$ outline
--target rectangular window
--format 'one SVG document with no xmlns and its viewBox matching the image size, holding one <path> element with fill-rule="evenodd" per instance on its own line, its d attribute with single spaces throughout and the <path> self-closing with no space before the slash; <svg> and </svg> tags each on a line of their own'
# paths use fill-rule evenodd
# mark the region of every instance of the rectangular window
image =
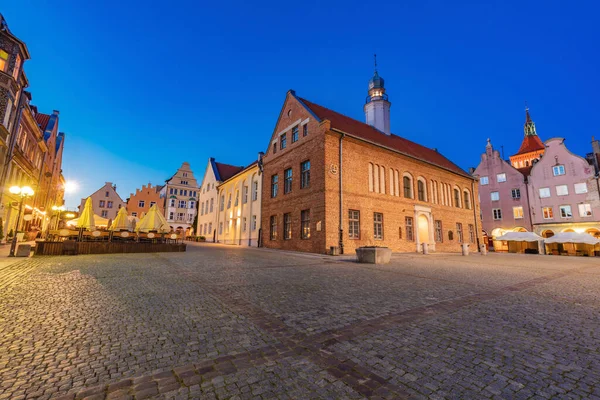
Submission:
<svg viewBox="0 0 600 400">
<path fill-rule="evenodd" d="M 282 150 L 286 148 L 287 144 L 287 133 L 285 133 L 280 136 L 280 149 Z"/>
<path fill-rule="evenodd" d="M 208 225 L 208 229 L 207 234 L 213 234 L 212 229 L 212 223 L 211 221 Z"/>
<path fill-rule="evenodd" d="M 144 200 L 140 200 L 138 203 L 138 207 L 141 208 L 143 208 L 145 206 L 145 202 Z"/>
<path fill-rule="evenodd" d="M 179 200 L 179 203 L 178 208 L 186 208 L 186 201 L 184 200 Z"/>
<path fill-rule="evenodd" d="M 383 239 L 383 214 L 381 213 L 374 213 L 374 239 L 378 239 L 381 240 Z"/>
<path fill-rule="evenodd" d="M 310 161 L 308 160 L 301 163 L 301 188 L 305 188 L 309 187 L 310 183 Z"/>
<path fill-rule="evenodd" d="M 357 210 L 349 210 L 349 224 L 348 235 L 349 239 L 360 239 L 360 212 Z"/>
<path fill-rule="evenodd" d="M 435 241 L 438 242 L 443 242 L 443 236 L 442 221 L 440 220 L 435 220 Z"/>
<path fill-rule="evenodd" d="M 556 194 L 559 196 L 563 196 L 568 195 L 568 186 L 566 185 L 559 185 L 555 187 L 556 189 Z"/>
<path fill-rule="evenodd" d="M 252 215 L 252 229 L 254 232 L 257 228 L 257 217 L 256 215 Z"/>
<path fill-rule="evenodd" d="M 482 178 L 481 176 L 479 183 L 480 181 L 480 185 L 488 185 L 489 183 L 489 178 L 487 176 L 483 176 Z"/>
<path fill-rule="evenodd" d="M 273 175 L 271 179 L 271 197 L 274 198 L 277 196 L 278 192 L 278 175 Z"/>
<path fill-rule="evenodd" d="M 543 207 L 543 218 L 546 219 L 553 219 L 553 211 L 552 207 Z"/>
<path fill-rule="evenodd" d="M 522 219 L 523 217 L 523 207 L 521 206 L 517 206 L 519 207 L 513 207 L 513 215 L 515 219 Z"/>
<path fill-rule="evenodd" d="M 274 216 L 270 216 L 270 240 L 276 240 L 277 238 L 277 216 L 273 215 Z"/>
<path fill-rule="evenodd" d="M 252 200 L 255 201 L 258 199 L 258 181 L 254 181 L 253 184 Z"/>
<path fill-rule="evenodd" d="M 104 200 L 100 200 L 99 203 L 99 207 L 103 208 L 104 206 L 105 208 L 105 202 Z"/>
<path fill-rule="evenodd" d="M 497 182 L 499 183 L 506 182 L 506 174 L 504 173 L 499 173 L 501 174 L 497 174 Z"/>
<path fill-rule="evenodd" d="M 188 181 L 181 180 L 180 183 L 183 185 L 187 185 L 188 183 Z"/>
<path fill-rule="evenodd" d="M 473 224 L 470 224 L 468 225 L 469 229 L 469 237 L 470 243 L 475 243 L 475 239 L 474 226 Z"/>
<path fill-rule="evenodd" d="M 539 194 L 540 198 L 547 198 L 551 196 L 550 189 L 551 188 L 540 188 L 539 190 Z"/>
<path fill-rule="evenodd" d="M 565 169 L 564 165 L 555 165 L 557 166 L 553 166 L 553 175 L 556 176 L 565 175 Z"/>
<path fill-rule="evenodd" d="M 107 201 L 107 208 L 113 208 L 113 201 Z"/>
<path fill-rule="evenodd" d="M 245 217 L 243 217 L 243 224 L 242 226 L 243 232 L 246 232 L 247 228 L 247 218 Z"/>
<path fill-rule="evenodd" d="M 231 192 L 228 197 L 227 205 L 227 209 L 231 208 L 232 202 L 232 197 Z"/>
<path fill-rule="evenodd" d="M 214 204 L 214 198 L 211 198 L 210 201 L 210 211 L 208 211 L 212 213 L 213 212 Z"/>
<path fill-rule="evenodd" d="M 239 191 L 240 190 L 236 191 L 235 198 L 234 206 L 237 207 L 239 204 Z"/>
<path fill-rule="evenodd" d="M 306 137 L 308 134 L 308 124 L 304 124 L 306 125 L 303 125 L 303 137 Z"/>
<path fill-rule="evenodd" d="M 292 129 L 292 143 L 298 141 L 299 134 L 299 130 L 298 126 L 294 126 Z"/>
<path fill-rule="evenodd" d="M 173 220 L 174 218 L 174 212 L 169 212 L 169 220 Z"/>
<path fill-rule="evenodd" d="M 572 210 L 570 205 L 564 205 L 559 207 L 560 211 L 561 218 L 571 218 L 572 216 Z"/>
<path fill-rule="evenodd" d="M 502 214 L 501 209 L 497 208 L 492 210 L 493 212 L 493 219 L 496 220 L 501 220 L 502 218 Z"/>
<path fill-rule="evenodd" d="M 224 209 L 225 201 L 225 197 L 223 194 L 220 199 L 220 211 L 223 211 Z"/>
<path fill-rule="evenodd" d="M 19 54 L 17 54 L 13 71 L 13 78 L 16 80 L 18 80 L 19 69 L 21 64 L 21 58 Z M 0 62 L 1 64 L 1 60 Z"/>
<path fill-rule="evenodd" d="M 293 169 L 289 168 L 284 171 L 284 194 L 290 193 L 292 189 L 292 170 Z"/>
<path fill-rule="evenodd" d="M 521 197 L 520 189 L 518 188 L 514 188 L 516 189 L 512 189 L 512 198 L 515 199 L 520 199 Z"/>
<path fill-rule="evenodd" d="M 301 213 L 301 238 L 304 239 L 309 239 L 310 237 L 310 210 L 302 210 Z"/>
<path fill-rule="evenodd" d="M 152 202 L 154 201 L 150 202 L 150 207 L 151 207 L 157 204 L 155 203 L 157 202 Z M 191 205 L 193 205 L 193 202 L 191 202 Z"/>
<path fill-rule="evenodd" d="M 109 197 L 109 193 L 107 190 L 105 193 L 105 197 Z"/>
<path fill-rule="evenodd" d="M 223 222 L 220 222 L 219 225 L 219 234 L 222 234 L 223 232 Z"/>
<path fill-rule="evenodd" d="M 6 72 L 8 67 L 8 58 L 9 56 L 7 52 L 3 50 L 0 50 L 0 71 Z"/>
<path fill-rule="evenodd" d="M 106 218 L 108 217 L 108 210 L 102 210 L 101 213 L 101 217 Z"/>
<path fill-rule="evenodd" d="M 592 215 L 591 205 L 589 204 L 580 204 L 578 205 L 579 213 L 580 217 L 591 217 Z"/>
<path fill-rule="evenodd" d="M 499 192 L 491 192 L 491 200 L 494 201 L 498 201 L 499 199 Z"/>
<path fill-rule="evenodd" d="M 575 193 L 577 194 L 581 194 L 589 192 L 588 191 L 588 190 L 586 182 L 581 182 L 583 183 L 578 183 L 574 184 Z"/>
<path fill-rule="evenodd" d="M 275 154 L 277 151 L 277 143 L 273 143 L 273 153 Z"/>
<path fill-rule="evenodd" d="M 456 226 L 458 242 L 461 243 L 465 242 L 464 241 L 463 232 L 462 223 L 457 223 Z"/>
<path fill-rule="evenodd" d="M 292 235 L 292 228 L 291 215 L 290 213 L 287 213 L 283 214 L 283 231 L 284 229 L 283 236 L 284 240 L 287 240 L 291 239 Z"/>
<path fill-rule="evenodd" d="M 137 217 L 137 212 L 133 212 L 130 214 L 134 217 Z"/>
<path fill-rule="evenodd" d="M 414 241 L 414 233 L 413 218 L 411 217 L 405 217 L 405 223 L 406 239 L 409 241 Z"/>
<path fill-rule="evenodd" d="M 248 186 L 244 185 L 246 186 L 243 186 L 243 193 L 242 200 L 243 204 L 246 204 L 248 201 Z"/>
</svg>

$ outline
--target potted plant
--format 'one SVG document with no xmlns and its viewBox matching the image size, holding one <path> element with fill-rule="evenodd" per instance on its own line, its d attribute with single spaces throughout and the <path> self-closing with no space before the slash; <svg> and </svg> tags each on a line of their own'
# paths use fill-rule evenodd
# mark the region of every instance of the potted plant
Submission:
<svg viewBox="0 0 600 400">
<path fill-rule="evenodd" d="M 390 262 L 392 251 L 388 247 L 378 246 L 364 246 L 356 249 L 357 262 L 362 263 L 382 264 L 386 264 Z"/>
<path fill-rule="evenodd" d="M 201 242 L 205 242 L 206 240 L 205 236 L 199 236 L 199 241 Z"/>
</svg>

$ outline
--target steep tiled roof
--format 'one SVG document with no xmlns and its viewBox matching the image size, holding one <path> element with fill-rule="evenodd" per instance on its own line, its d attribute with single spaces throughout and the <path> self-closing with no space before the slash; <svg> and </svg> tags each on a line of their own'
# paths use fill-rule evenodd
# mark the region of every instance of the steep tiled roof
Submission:
<svg viewBox="0 0 600 400">
<path fill-rule="evenodd" d="M 36 121 L 41 128 L 43 133 L 44 132 L 45 132 L 47 126 L 50 120 L 50 115 L 45 114 L 41 113 L 37 113 L 35 116 Z"/>
<path fill-rule="evenodd" d="M 530 166 L 519 168 L 516 169 L 520 172 L 520 173 L 526 177 L 528 177 L 530 174 L 531 170 L 533 167 L 533 165 L 530 165 Z"/>
<path fill-rule="evenodd" d="M 471 178 L 469 174 L 438 152 L 434 150 L 393 134 L 387 135 L 367 124 L 356 120 L 304 99 L 299 99 L 320 119 L 326 119 L 331 121 L 331 127 L 339 130 L 356 137 L 391 149 L 400 152 L 409 156 L 446 169 L 461 175 L 466 176 Z"/>
<path fill-rule="evenodd" d="M 218 171 L 221 181 L 225 181 L 244 169 L 244 167 L 235 166 L 227 164 L 216 162 L 215 163 L 216 167 Z"/>
<path fill-rule="evenodd" d="M 524 137 L 523 141 L 519 150 L 515 155 L 523 154 L 536 151 L 545 149 L 545 147 L 538 135 L 528 135 Z"/>
<path fill-rule="evenodd" d="M 224 178 L 222 182 L 224 182 L 235 177 L 236 175 L 240 174 L 256 165 L 258 162 L 258 160 L 257 160 L 246 166 L 241 168 L 238 172 L 225 179 Z M 239 167 L 234 167 L 237 168 Z"/>
</svg>

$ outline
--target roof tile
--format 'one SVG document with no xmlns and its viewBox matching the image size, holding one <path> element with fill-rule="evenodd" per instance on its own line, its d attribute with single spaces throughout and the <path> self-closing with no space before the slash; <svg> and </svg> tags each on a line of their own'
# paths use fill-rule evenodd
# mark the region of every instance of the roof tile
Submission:
<svg viewBox="0 0 600 400">
<path fill-rule="evenodd" d="M 244 167 L 235 166 L 227 164 L 216 162 L 216 166 L 218 170 L 218 172 L 222 181 L 225 181 L 244 169 Z"/>
</svg>

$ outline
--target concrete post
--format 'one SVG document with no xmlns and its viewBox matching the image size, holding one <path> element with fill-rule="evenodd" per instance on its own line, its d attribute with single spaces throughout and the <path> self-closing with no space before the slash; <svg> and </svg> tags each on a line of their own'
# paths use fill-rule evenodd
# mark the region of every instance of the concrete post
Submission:
<svg viewBox="0 0 600 400">
<path fill-rule="evenodd" d="M 487 248 L 485 244 L 481 244 L 480 247 L 481 256 L 482 255 L 487 255 Z"/>
<path fill-rule="evenodd" d="M 429 253 L 428 248 L 428 244 L 426 243 L 422 243 L 422 252 L 424 255 L 428 255 Z"/>
<path fill-rule="evenodd" d="M 464 256 L 468 256 L 469 254 L 469 244 L 465 243 L 464 243 L 461 245 L 462 249 L 462 255 Z"/>
</svg>

